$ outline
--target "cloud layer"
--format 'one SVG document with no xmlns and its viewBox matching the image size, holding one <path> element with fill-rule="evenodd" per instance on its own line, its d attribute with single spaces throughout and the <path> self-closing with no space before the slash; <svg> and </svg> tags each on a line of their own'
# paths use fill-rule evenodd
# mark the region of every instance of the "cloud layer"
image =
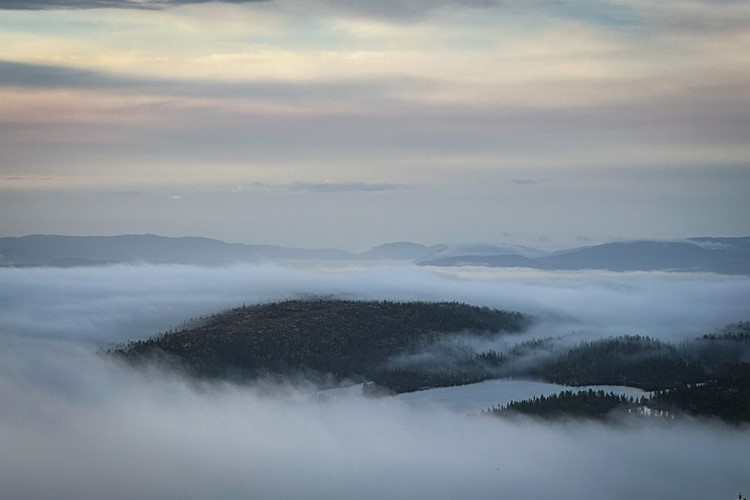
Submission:
<svg viewBox="0 0 750 500">
<path fill-rule="evenodd" d="M 0 495 L 4 498 L 202 498 L 213 497 L 296 498 L 498 498 L 538 498 L 552 494 L 564 498 L 732 498 L 748 488 L 745 462 L 749 433 L 710 422 L 684 422 L 665 426 L 635 421 L 614 427 L 582 423 L 546 424 L 536 422 L 472 419 L 438 408 L 420 408 L 393 399 L 373 400 L 341 395 L 325 403 L 308 396 L 312 388 L 260 388 L 193 384 L 159 370 L 136 372 L 93 354 L 97 346 L 150 334 L 189 317 L 240 304 L 310 294 L 332 294 L 354 298 L 456 300 L 533 312 L 542 318 L 535 335 L 568 334 L 573 328 L 588 337 L 624 333 L 656 334 L 676 340 L 746 315 L 750 288 L 749 280 L 706 275 L 583 273 L 549 273 L 468 269 L 446 275 L 415 267 L 346 267 L 329 265 L 309 269 L 268 266 L 201 268 L 182 266 L 122 266 L 64 269 L 0 269 L 0 439 L 4 451 L 0 460 Z"/>
<path fill-rule="evenodd" d="M 196 234 L 240 241 L 298 246 L 339 246 L 363 249 L 385 241 L 410 239 L 424 243 L 493 240 L 508 231 L 528 245 L 544 235 L 556 241 L 570 234 L 585 234 L 595 239 L 745 235 L 748 206 L 750 82 L 746 47 L 750 29 L 750 8 L 746 2 L 543 1 L 406 0 L 389 2 L 323 0 L 250 2 L 0 1 L 4 13 L 0 28 L 0 185 L 3 234 L 150 232 L 175 235 Z M 191 197 L 190 193 L 218 193 L 226 186 L 295 185 L 288 196 L 241 196 Z M 137 203 L 101 194 L 114 191 L 143 192 Z M 337 207 L 315 195 L 336 192 Z M 372 192 L 364 202 L 345 194 Z M 239 213 L 268 214 L 240 220 Z M 93 7 L 114 5 L 133 8 L 115 10 Z M 420 192 L 390 188 L 417 185 Z M 180 200 L 179 210 L 164 201 Z"/>
<path fill-rule="evenodd" d="M 517 269 L 462 268 L 433 270 L 407 265 L 393 267 L 370 264 L 321 264 L 311 269 L 282 267 L 269 264 L 210 268 L 183 266 L 133 266 L 125 265 L 85 268 L 24 268 L 0 269 L 0 328 L 5 335 L 91 343 L 95 346 L 149 336 L 164 330 L 177 327 L 185 320 L 239 305 L 310 295 L 335 295 L 344 298 L 408 300 L 453 300 L 528 313 L 544 319 L 535 334 L 542 336 L 587 331 L 593 336 L 644 334 L 677 341 L 705 333 L 729 323 L 748 319 L 746 306 L 750 298 L 750 283 L 747 278 L 676 273 L 549 272 Z"/>
<path fill-rule="evenodd" d="M 0 0 L 0 9 L 19 10 L 75 9 L 106 9 L 115 8 L 138 9 L 161 9 L 174 6 L 205 3 L 212 2 L 216 0 L 34 0 L 28 1 L 20 0 Z M 247 3 L 267 1 L 269 0 L 221 0 L 226 3 Z"/>
<path fill-rule="evenodd" d="M 604 498 L 622 499 L 655 495 L 661 498 L 708 497 L 733 498 L 747 479 L 744 458 L 750 439 L 746 432 L 708 425 L 684 423 L 666 429 L 644 426 L 612 428 L 585 424 L 547 425 L 538 423 L 467 419 L 462 416 L 436 411 L 425 413 L 391 401 L 346 400 L 320 404 L 304 400 L 294 403 L 261 397 L 248 390 L 228 388 L 197 389 L 155 376 L 141 380 L 120 377 L 112 390 L 92 401 L 77 402 L 34 391 L 1 393 L 5 402 L 11 395 L 14 406 L 4 406 L 1 434 L 4 445 L 0 488 L 5 498 L 203 498 L 209 497 L 316 498 L 458 498 L 496 498 L 499 490 L 505 498 L 540 498 L 552 491 L 560 497 L 586 499 Z M 79 364 L 78 371 L 91 369 Z"/>
</svg>

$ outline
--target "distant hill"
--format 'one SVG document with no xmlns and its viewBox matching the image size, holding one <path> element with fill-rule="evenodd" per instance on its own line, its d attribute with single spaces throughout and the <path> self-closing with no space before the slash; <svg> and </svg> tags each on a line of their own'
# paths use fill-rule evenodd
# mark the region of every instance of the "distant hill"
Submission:
<svg viewBox="0 0 750 500">
<path fill-rule="evenodd" d="M 361 254 L 360 257 L 366 259 L 401 260 L 413 261 L 430 256 L 444 249 L 447 245 L 437 245 L 427 246 L 410 242 L 396 242 L 389 243 L 375 247 Z"/>
<path fill-rule="evenodd" d="M 133 263 L 219 265 L 240 262 L 257 262 L 271 260 L 335 260 L 350 261 L 373 260 L 398 260 L 426 266 L 463 266 L 522 267 L 549 270 L 605 269 L 615 271 L 648 271 L 711 272 L 730 274 L 750 275 L 750 237 L 734 238 L 718 238 L 702 237 L 673 241 L 630 241 L 575 248 L 551 253 L 517 245 L 495 244 L 436 245 L 428 246 L 410 242 L 387 243 L 358 254 L 335 249 L 311 249 L 232 243 L 201 237 L 168 237 L 147 234 L 111 236 L 74 236 L 40 235 L 0 238 L 0 266 L 47 266 L 64 267 L 97 265 L 126 262 Z"/>
<path fill-rule="evenodd" d="M 168 237 L 146 234 L 145 235 L 89 236 L 34 235 L 21 237 L 0 237 L 0 265 L 28 266 L 39 265 L 64 267 L 76 265 L 92 265 L 125 262 L 143 262 L 159 264 L 196 264 L 209 265 L 239 262 L 255 262 L 272 259 L 313 259 L 320 260 L 341 259 L 345 260 L 357 258 L 356 254 L 334 249 L 319 249 L 315 250 L 267 245 L 253 245 L 230 243 L 208 238 L 196 237 Z"/>
<path fill-rule="evenodd" d="M 736 238 L 733 245 L 711 248 L 691 240 L 672 242 L 649 241 L 615 242 L 592 247 L 560 252 L 537 260 L 544 269 L 584 269 L 591 268 L 618 271 L 653 270 L 708 271 L 735 273 L 750 273 L 750 238 Z"/>
<path fill-rule="evenodd" d="M 531 320 L 523 314 L 455 303 L 322 300 L 293 301 L 238 308 L 214 316 L 200 326 L 128 344 L 111 352 L 115 355 L 132 362 L 157 359 L 176 363 L 192 375 L 209 378 L 248 380 L 267 374 L 332 376 L 337 379 L 350 378 L 366 378 L 369 373 L 380 369 L 390 357 L 434 340 L 471 331 L 480 334 L 509 333 L 522 331 Z"/>
<path fill-rule="evenodd" d="M 544 256 L 550 253 L 534 248 L 519 245 L 488 243 L 474 243 L 472 244 L 444 245 L 437 246 L 437 251 L 422 260 L 445 259 L 460 258 L 468 256 L 475 257 L 519 256 L 529 258 L 535 258 Z"/>
<path fill-rule="evenodd" d="M 554 395 L 537 397 L 520 401 L 512 401 L 504 405 L 491 408 L 485 412 L 494 416 L 507 417 L 523 415 L 547 419 L 583 418 L 600 420 L 621 417 L 628 414 L 654 417 L 669 420 L 683 416 L 719 418 L 724 421 L 739 426 L 750 422 L 750 364 L 738 363 L 727 368 L 723 373 L 707 378 L 700 383 L 678 385 L 636 398 L 593 390 L 583 391 L 566 390 Z"/>
<path fill-rule="evenodd" d="M 537 267 L 536 260 L 519 255 L 486 255 L 482 256 L 474 255 L 459 255 L 450 257 L 440 257 L 419 261 L 418 265 L 447 267 L 458 266 L 475 266 L 498 267 L 527 267 L 532 268 Z"/>
<path fill-rule="evenodd" d="M 443 258 L 438 257 L 420 260 L 419 265 L 448 266 L 524 267 L 548 270 L 570 270 L 603 269 L 614 271 L 652 271 L 656 270 L 690 272 L 709 272 L 746 275 L 750 274 L 750 237 L 736 238 L 712 238 L 705 237 L 676 241 L 648 241 L 614 242 L 595 246 L 570 249 L 536 257 L 503 254 L 491 255 L 459 255 Z"/>
</svg>

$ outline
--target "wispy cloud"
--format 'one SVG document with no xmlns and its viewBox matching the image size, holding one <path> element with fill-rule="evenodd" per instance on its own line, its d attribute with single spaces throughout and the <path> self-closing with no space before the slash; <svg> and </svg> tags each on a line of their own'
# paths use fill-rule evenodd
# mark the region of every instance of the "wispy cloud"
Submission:
<svg viewBox="0 0 750 500">
<path fill-rule="evenodd" d="M 135 196 L 142 196 L 147 193 L 143 191 L 131 190 L 111 190 L 109 191 L 100 191 L 97 193 L 101 195 L 112 196 L 132 197 Z"/>
<path fill-rule="evenodd" d="M 352 100 L 363 102 L 386 98 L 393 98 L 393 88 L 427 89 L 429 81 L 416 78 L 351 78 L 321 82 L 309 81 L 293 82 L 269 79 L 243 81 L 178 78 L 138 77 L 111 72 L 74 67 L 0 60 L 0 87 L 34 89 L 60 89 L 124 91 L 130 94 L 144 93 L 154 95 L 181 96 L 195 98 L 238 98 L 272 100 L 287 102 L 331 101 Z"/>
<path fill-rule="evenodd" d="M 0 9 L 15 10 L 36 10 L 59 9 L 88 9 L 111 8 L 142 9 L 162 9 L 172 6 L 202 3 L 207 3 L 215 0 L 33 0 L 29 1 L 21 0 L 0 0 Z M 226 3 L 249 3 L 264 2 L 269 0 L 222 0 Z"/>
<path fill-rule="evenodd" d="M 399 190 L 407 187 L 400 184 L 381 182 L 324 182 L 320 183 L 308 182 L 294 182 L 283 186 L 292 191 L 299 191 L 323 193 L 362 192 L 369 192 L 392 191 Z"/>
<path fill-rule="evenodd" d="M 275 189 L 279 189 L 296 192 L 323 193 L 369 192 L 374 192 L 395 191 L 408 188 L 409 186 L 402 184 L 383 182 L 335 182 L 331 181 L 317 182 L 296 181 L 294 182 L 274 184 L 275 183 L 255 182 L 250 184 L 251 188 L 268 190 Z M 242 192 L 246 190 L 241 185 L 231 188 L 231 192 Z"/>
<path fill-rule="evenodd" d="M 328 6 L 339 11 L 389 18 L 396 17 L 410 17 L 440 7 L 452 5 L 476 7 L 504 6 L 508 3 L 501 0 L 401 0 L 385 2 L 338 0 L 323 0 L 310 3 Z M 79 9 L 116 8 L 143 9 L 161 9 L 174 6 L 214 2 L 218 0 L 32 0 L 28 1 L 20 0 L 0 0 L 0 9 L 17 10 Z M 223 3 L 231 3 L 236 4 L 265 2 L 271 0 L 219 0 Z"/>
<path fill-rule="evenodd" d="M 565 1 L 529 0 L 522 2 L 510 0 L 400 0 L 383 2 L 364 0 L 312 0 L 303 3 L 305 9 L 339 15 L 379 19 L 398 23 L 419 21 L 432 11 L 448 8 L 481 9 L 499 9 L 508 14 L 522 14 L 530 12 L 545 12 L 556 16 L 582 18 L 596 23 L 615 24 L 629 24 L 638 20 L 637 14 L 630 8 L 620 3 L 604 0 L 591 0 L 581 7 L 580 2 L 569 0 Z M 176 6 L 216 2 L 217 0 L 11 0 L 0 0 L 0 9 L 10 10 L 99 9 L 126 9 L 161 10 Z M 222 3 L 235 4 L 247 4 L 274 1 L 272 0 L 218 0 Z"/>
</svg>

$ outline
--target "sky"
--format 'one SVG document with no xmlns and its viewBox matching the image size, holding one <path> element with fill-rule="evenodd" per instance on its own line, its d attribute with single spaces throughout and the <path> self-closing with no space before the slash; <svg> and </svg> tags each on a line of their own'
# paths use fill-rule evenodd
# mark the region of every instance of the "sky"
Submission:
<svg viewBox="0 0 750 500">
<path fill-rule="evenodd" d="M 557 248 L 619 239 L 749 235 L 750 223 L 750 3 L 739 0 L 397 0 L 393 1 L 289 0 L 206 2 L 191 0 L 0 0 L 0 231 L 0 235 L 149 233 L 216 237 L 225 241 L 363 250 L 388 241 L 410 240 L 426 244 L 489 241 Z"/>
</svg>

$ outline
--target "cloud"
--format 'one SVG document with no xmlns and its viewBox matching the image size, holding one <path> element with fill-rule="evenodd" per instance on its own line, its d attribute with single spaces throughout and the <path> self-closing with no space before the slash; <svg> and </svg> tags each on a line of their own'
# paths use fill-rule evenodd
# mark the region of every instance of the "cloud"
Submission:
<svg viewBox="0 0 750 500">
<path fill-rule="evenodd" d="M 521 179 L 511 179 L 511 183 L 513 184 L 520 185 L 528 185 L 537 184 L 543 181 L 541 180 L 540 180 L 520 178 Z"/>
<path fill-rule="evenodd" d="M 521 2 L 512 0 L 400 0 L 385 2 L 376 2 L 364 0 L 312 0 L 291 6 L 303 8 L 309 12 L 321 12 L 336 16 L 353 16 L 380 19 L 398 23 L 419 21 L 432 11 L 443 9 L 500 9 L 507 14 L 521 14 L 531 12 L 544 12 L 559 16 L 580 18 L 599 23 L 616 24 L 629 24 L 638 19 L 633 10 L 620 4 L 604 0 L 589 1 L 584 8 L 576 1 L 560 1 L 534 0 Z M 0 9 L 13 10 L 91 9 L 128 9 L 159 10 L 184 5 L 212 3 L 217 0 L 29 0 L 0 0 Z M 268 2 L 272 0 L 219 0 L 223 3 L 238 4 L 249 4 L 261 2 Z"/>
<path fill-rule="evenodd" d="M 195 386 L 161 373 L 136 374 L 71 349 L 58 349 L 57 353 L 26 348 L 23 360 L 36 362 L 36 376 L 18 377 L 0 368 L 1 427 L 0 490 L 4 498 L 187 498 L 439 498 L 497 498 L 499 490 L 505 498 L 543 498 L 553 491 L 557 497 L 582 499 L 650 497 L 669 498 L 731 498 L 746 485 L 745 455 L 750 443 L 749 433 L 703 423 L 682 423 L 665 430 L 661 426 L 631 425 L 614 428 L 596 424 L 549 424 L 478 419 L 435 409 L 425 411 L 394 400 L 335 399 L 322 405 L 304 395 L 284 390 L 285 398 L 262 396 L 251 387 Z M 3 362 L 19 352 L 19 347 L 2 353 Z"/>
<path fill-rule="evenodd" d="M 19 10 L 68 9 L 122 8 L 139 9 L 161 9 L 175 6 L 213 2 L 217 0 L 28 0 L 0 0 L 0 9 Z M 387 17 L 411 15 L 447 5 L 458 5 L 475 7 L 497 5 L 502 2 L 489 0 L 402 0 L 381 3 L 377 2 L 325 0 L 321 4 L 330 6 L 339 10 L 345 10 L 383 17 Z M 264 2 L 270 0 L 220 0 L 221 2 L 238 4 Z"/>
<path fill-rule="evenodd" d="M 374 192 L 395 191 L 407 188 L 408 186 L 401 184 L 382 182 L 334 182 L 330 181 L 320 182 L 294 181 L 296 182 L 281 183 L 277 184 L 261 182 L 254 182 L 249 184 L 252 188 L 264 190 L 280 189 L 293 192 L 322 193 L 322 194 L 341 193 Z M 232 188 L 230 192 L 237 193 L 244 192 L 244 188 L 240 185 Z"/>
<path fill-rule="evenodd" d="M 547 320 L 538 325 L 540 335 L 569 332 L 571 328 L 587 329 L 590 335 L 645 333 L 682 338 L 747 313 L 750 280 L 704 275 L 674 275 L 663 273 L 551 273 L 523 270 L 459 270 L 443 274 L 411 266 L 369 266 L 359 263 L 352 266 L 333 264 L 306 269 L 270 265 L 209 268 L 182 266 L 114 266 L 66 269 L 0 268 L 0 464 L 0 497 L 5 498 L 303 498 L 498 498 L 542 498 L 552 493 L 561 498 L 731 498 L 749 488 L 745 464 L 750 434 L 718 424 L 687 421 L 666 426 L 634 421 L 615 427 L 583 423 L 549 424 L 466 417 L 459 413 L 391 399 L 374 400 L 341 395 L 323 404 L 310 396 L 311 387 L 241 387 L 224 384 L 195 384 L 156 370 L 135 371 L 93 353 L 98 345 L 151 335 L 186 318 L 232 306 L 311 293 L 360 298 L 455 300 L 532 312 Z M 561 310 L 576 318 L 562 321 Z"/>
<path fill-rule="evenodd" d="M 67 383 L 78 386 L 86 397 L 71 397 L 71 387 L 56 394 L 38 387 L 3 386 L 0 397 L 15 404 L 2 407 L 3 424 L 0 433 L 4 446 L 0 472 L 0 490 L 5 498 L 59 498 L 63 499 L 116 498 L 380 498 L 495 499 L 500 490 L 504 498 L 544 498 L 551 490 L 561 498 L 618 500 L 636 497 L 683 498 L 731 498 L 746 485 L 745 455 L 750 442 L 749 433 L 701 423 L 678 424 L 667 430 L 657 426 L 626 426 L 618 429 L 595 424 L 550 424 L 468 418 L 439 410 L 421 411 L 392 400 L 341 399 L 323 405 L 299 396 L 285 400 L 260 396 L 250 388 L 216 387 L 194 388 L 184 382 L 155 374 L 139 377 L 95 360 L 83 359 L 71 355 L 54 375 L 74 375 Z"/>
<path fill-rule="evenodd" d="M 138 81 L 125 77 L 119 78 L 102 72 L 58 66 L 0 60 L 0 84 L 4 86 L 35 88 L 62 88 L 79 87 L 83 88 L 122 87 L 131 85 Z"/>
<path fill-rule="evenodd" d="M 145 194 L 145 191 L 127 190 L 115 190 L 111 191 L 101 191 L 96 194 L 120 196 L 141 196 Z"/>
<path fill-rule="evenodd" d="M 300 191 L 320 193 L 362 192 L 370 192 L 393 191 L 403 189 L 405 186 L 398 184 L 382 182 L 325 182 L 321 183 L 305 182 L 293 182 L 284 186 L 293 191 Z"/>
<path fill-rule="evenodd" d="M 457 300 L 473 304 L 521 311 L 549 319 L 540 325 L 541 336 L 586 331 L 592 336 L 627 334 L 651 335 L 678 341 L 708 332 L 729 323 L 748 319 L 746 305 L 750 299 L 750 279 L 726 276 L 661 273 L 549 272 L 524 269 L 448 268 L 431 269 L 409 265 L 389 266 L 359 263 L 349 265 L 332 263 L 307 269 L 265 265 L 245 265 L 210 268 L 183 266 L 136 266 L 124 265 L 84 268 L 0 268 L 0 332 L 26 337 L 84 342 L 97 346 L 149 336 L 180 324 L 183 320 L 241 304 L 277 300 L 308 294 L 328 295 L 364 299 L 421 300 Z"/>
<path fill-rule="evenodd" d="M 0 9 L 15 10 L 37 10 L 60 9 L 88 9 L 111 8 L 140 9 L 162 9 L 173 6 L 206 3 L 212 2 L 216 0 L 32 0 L 28 1 L 24 0 L 0 0 Z M 264 2 L 269 0 L 221 0 L 225 3 L 238 3 L 236 4 Z"/>
<path fill-rule="evenodd" d="M 677 0 L 667 0 L 660 2 L 644 2 L 637 0 L 618 1 L 614 0 L 588 0 L 584 2 L 577 0 L 401 0 L 389 2 L 375 2 L 364 0 L 314 0 L 305 4 L 315 6 L 330 13 L 379 19 L 397 23 L 421 21 L 431 13 L 439 10 L 476 9 L 492 9 L 504 16 L 533 16 L 539 21 L 554 18 L 617 31 L 631 29 L 636 27 L 648 30 L 656 29 L 662 32 L 701 35 L 713 33 L 741 32 L 747 29 L 749 20 L 746 2 L 735 0 L 718 1 L 706 0 L 696 0 L 686 4 Z"/>
<path fill-rule="evenodd" d="M 130 76 L 110 72 L 73 67 L 0 60 L 0 87 L 32 89 L 64 89 L 116 91 L 133 94 L 142 93 L 146 94 L 198 98 L 244 98 L 277 100 L 287 102 L 318 101 L 355 99 L 360 102 L 375 99 L 391 98 L 392 88 L 396 85 L 403 88 L 428 88 L 429 82 L 415 78 L 388 78 L 352 79 L 323 82 L 293 82 L 273 80 L 253 81 L 222 81 L 202 79 L 184 79 Z"/>
</svg>

